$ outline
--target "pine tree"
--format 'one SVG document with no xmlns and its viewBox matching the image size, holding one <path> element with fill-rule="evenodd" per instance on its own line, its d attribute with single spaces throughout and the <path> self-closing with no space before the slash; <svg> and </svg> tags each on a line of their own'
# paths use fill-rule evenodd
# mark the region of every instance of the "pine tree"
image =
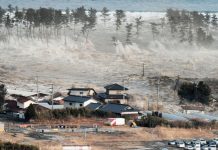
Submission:
<svg viewBox="0 0 218 150">
<path fill-rule="evenodd" d="M 141 26 L 142 26 L 144 21 L 142 21 L 142 17 L 141 16 L 135 19 L 136 26 L 135 24 L 136 30 L 136 34 L 138 37 L 140 32 Z"/>
<path fill-rule="evenodd" d="M 132 44 L 131 39 L 132 32 L 131 34 L 133 24 L 131 23 L 127 23 L 126 26 L 126 33 L 127 31 L 126 40 L 126 44 Z"/>
<path fill-rule="evenodd" d="M 211 22 L 214 27 L 217 27 L 218 24 L 217 21 L 218 20 L 216 14 L 213 14 Z"/>
<path fill-rule="evenodd" d="M 116 10 L 115 16 L 116 20 L 115 23 L 116 27 L 116 31 L 118 31 L 119 30 L 121 25 L 122 25 L 122 23 L 124 20 L 126 16 L 123 10 Z"/>
<path fill-rule="evenodd" d="M 105 7 L 104 7 L 101 12 L 101 16 L 104 18 L 102 19 L 104 23 L 105 26 L 106 22 L 107 21 L 111 19 L 109 17 L 110 13 L 109 15 L 109 10 Z"/>
</svg>

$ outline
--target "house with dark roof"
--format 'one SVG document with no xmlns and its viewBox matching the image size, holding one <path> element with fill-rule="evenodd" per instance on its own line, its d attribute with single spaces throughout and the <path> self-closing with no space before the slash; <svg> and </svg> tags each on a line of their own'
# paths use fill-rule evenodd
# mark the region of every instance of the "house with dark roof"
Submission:
<svg viewBox="0 0 218 150">
<path fill-rule="evenodd" d="M 26 118 L 24 117 L 25 109 L 19 108 L 17 104 L 17 101 L 13 100 L 5 100 L 5 102 L 3 108 L 4 112 L 11 116 L 12 117 L 22 119 Z"/>
<path fill-rule="evenodd" d="M 110 113 L 113 113 L 121 116 L 126 115 L 138 115 L 139 110 L 136 109 L 128 105 L 124 104 L 106 103 L 108 104 L 103 105 L 98 108 L 98 110 Z"/>
<path fill-rule="evenodd" d="M 108 85 L 104 87 L 106 90 L 106 92 L 104 93 L 99 93 L 98 95 L 99 99 L 105 102 L 106 103 L 112 102 L 115 103 L 127 104 L 129 97 L 127 93 L 128 89 L 128 88 L 122 86 L 116 83 L 114 84 Z"/>
<path fill-rule="evenodd" d="M 89 96 L 80 96 L 74 95 L 70 95 L 64 98 L 64 108 L 78 108 L 85 107 L 91 103 L 97 103 L 97 101 L 91 97 Z"/>
</svg>

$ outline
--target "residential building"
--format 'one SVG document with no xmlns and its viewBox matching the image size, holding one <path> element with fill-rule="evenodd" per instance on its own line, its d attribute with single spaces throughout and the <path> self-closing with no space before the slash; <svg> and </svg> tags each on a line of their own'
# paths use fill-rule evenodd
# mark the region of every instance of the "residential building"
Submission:
<svg viewBox="0 0 218 150">
<path fill-rule="evenodd" d="M 104 105 L 103 105 L 98 108 L 98 110 L 110 113 L 112 113 L 116 114 L 120 116 L 127 115 L 138 115 L 139 112 L 140 111 L 128 105 L 124 104 L 117 104 L 113 103 L 109 103 Z"/>
<path fill-rule="evenodd" d="M 128 89 L 128 88 L 122 86 L 116 83 L 114 84 L 108 85 L 104 87 L 107 90 L 105 91 L 107 92 L 98 94 L 99 99 L 100 99 L 106 103 L 112 102 L 114 103 L 127 104 L 128 102 L 129 97 L 127 93 Z"/>
<path fill-rule="evenodd" d="M 30 99 L 25 97 L 21 97 L 17 99 L 17 106 L 22 109 L 27 109 L 25 108 L 29 107 L 30 104 L 34 104 L 36 102 L 34 102 Z"/>
<path fill-rule="evenodd" d="M 93 88 L 72 88 L 68 89 L 68 95 L 72 95 L 83 96 L 95 97 L 96 94 L 97 96 L 97 94 Z"/>
<path fill-rule="evenodd" d="M 50 110 L 54 109 L 52 110 L 60 109 L 64 109 L 64 105 L 55 105 L 57 104 L 52 105 L 48 103 L 44 102 L 41 102 L 36 104 L 39 105 L 48 109 Z"/>
<path fill-rule="evenodd" d="M 91 97 L 87 96 L 80 96 L 74 95 L 70 95 L 64 98 L 64 108 L 78 108 L 85 107 L 91 103 L 97 103 L 97 101 Z"/>
</svg>

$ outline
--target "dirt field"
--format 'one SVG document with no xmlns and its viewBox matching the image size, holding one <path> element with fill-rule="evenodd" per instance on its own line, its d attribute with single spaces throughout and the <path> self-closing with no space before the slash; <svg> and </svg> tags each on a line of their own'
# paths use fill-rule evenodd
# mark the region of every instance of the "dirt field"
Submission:
<svg viewBox="0 0 218 150">
<path fill-rule="evenodd" d="M 16 142 L 22 144 L 31 144 L 39 146 L 41 150 L 62 150 L 62 144 L 79 145 L 90 145 L 93 150 L 110 150 L 142 149 L 148 148 L 152 149 L 156 149 L 166 147 L 167 140 L 180 139 L 203 138 L 207 139 L 208 138 L 213 138 L 217 135 L 213 135 L 212 131 L 197 129 L 188 129 L 168 128 L 164 127 L 148 128 L 141 128 L 143 127 L 135 128 L 131 128 L 128 126 L 112 127 L 106 126 L 102 126 L 100 128 L 108 132 L 68 132 L 46 133 L 40 133 L 31 131 L 26 133 L 0 133 L 0 141 L 5 141 Z M 87 125 L 97 124 L 101 124 L 103 120 L 98 120 L 98 121 L 91 119 L 80 119 L 79 121 L 75 122 L 64 121 L 60 122 L 51 121 L 46 125 L 58 123 L 62 124 Z M 40 124 L 45 124 L 46 122 L 42 123 Z"/>
</svg>

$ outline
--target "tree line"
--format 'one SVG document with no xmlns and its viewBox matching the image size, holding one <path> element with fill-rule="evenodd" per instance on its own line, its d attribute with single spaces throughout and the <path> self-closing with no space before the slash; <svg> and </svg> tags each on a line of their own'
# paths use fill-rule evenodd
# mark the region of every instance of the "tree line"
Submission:
<svg viewBox="0 0 218 150">
<path fill-rule="evenodd" d="M 160 34 L 162 30 L 166 32 L 170 31 L 171 35 L 173 38 L 177 38 L 180 42 L 186 42 L 192 45 L 195 43 L 201 46 L 210 46 L 214 41 L 214 39 L 211 33 L 211 29 L 217 29 L 218 25 L 218 19 L 216 15 L 217 14 L 209 14 L 208 12 L 204 13 L 193 11 L 180 10 L 168 9 L 166 13 L 166 20 L 163 18 L 161 18 L 160 23 L 156 23 L 152 22 L 151 24 L 151 28 L 153 36 L 153 38 L 157 38 Z"/>
<path fill-rule="evenodd" d="M 198 102 L 209 105 L 211 98 L 211 90 L 209 86 L 205 83 L 202 81 L 201 80 L 198 84 L 189 82 L 183 82 L 178 91 L 178 94 L 181 99 L 183 99 L 187 100 L 191 102 Z"/>
<path fill-rule="evenodd" d="M 85 108 L 81 108 L 77 109 L 70 108 L 55 110 L 51 110 L 41 109 L 39 106 L 31 104 L 27 109 L 25 113 L 25 118 L 27 121 L 31 119 L 39 119 L 37 120 L 49 119 L 53 118 L 54 119 L 67 119 L 72 117 L 76 118 L 83 117 L 88 117 L 86 118 L 95 117 L 105 118 L 112 117 L 116 117 L 119 115 L 112 113 L 106 112 L 98 110 L 90 110 Z"/>
<path fill-rule="evenodd" d="M 16 8 L 9 4 L 8 8 L 4 9 L 0 6 L 0 21 L 1 27 L 5 27 L 7 30 L 1 33 L 1 36 L 6 36 L 8 40 L 10 37 L 12 28 L 16 28 L 17 37 L 22 39 L 22 30 L 25 30 L 25 37 L 33 38 L 37 36 L 41 39 L 46 39 L 49 43 L 49 38 L 56 37 L 60 37 L 62 33 L 62 35 L 66 36 L 67 32 L 73 32 L 74 40 L 78 40 L 78 35 L 82 34 L 86 41 L 89 37 L 90 33 L 96 29 L 97 20 L 98 18 L 97 14 L 97 10 L 93 8 L 87 9 L 83 6 L 72 10 L 68 8 L 66 10 L 62 10 L 51 8 L 43 8 L 35 9 L 31 8 L 25 9 L 19 9 L 16 5 Z M 142 17 L 140 17 L 135 19 L 135 23 L 126 23 L 126 43 L 131 44 L 132 29 L 135 27 L 136 33 L 134 34 L 139 35 L 141 27 L 143 23 Z M 115 17 L 114 25 L 115 27 L 115 31 L 118 32 L 123 24 L 126 22 L 126 13 L 122 10 L 116 10 L 113 17 Z M 105 6 L 100 12 L 99 18 L 103 21 L 105 25 L 111 20 L 109 8 L 108 10 Z M 78 32 L 78 27 L 80 28 Z"/>
</svg>

